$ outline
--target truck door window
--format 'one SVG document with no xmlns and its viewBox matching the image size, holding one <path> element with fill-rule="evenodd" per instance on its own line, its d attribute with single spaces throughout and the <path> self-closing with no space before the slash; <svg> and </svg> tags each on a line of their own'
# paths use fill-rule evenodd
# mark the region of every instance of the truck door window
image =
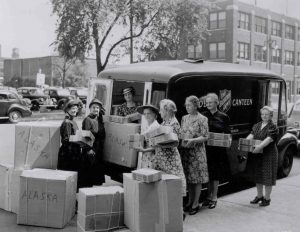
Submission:
<svg viewBox="0 0 300 232">
<path fill-rule="evenodd" d="M 98 99 L 104 104 L 104 108 L 105 108 L 107 93 L 107 89 L 106 85 L 100 84 L 96 84 L 94 88 L 94 92 L 93 96 Z"/>
<path fill-rule="evenodd" d="M 270 81 L 268 91 L 268 106 L 272 107 L 274 111 L 273 116 L 273 122 L 277 124 L 278 117 L 279 101 L 280 83 L 277 81 Z"/>
<path fill-rule="evenodd" d="M 163 83 L 154 83 L 153 82 L 152 87 L 151 104 L 159 108 L 159 103 L 161 100 L 166 98 L 166 91 L 167 85 Z"/>
<path fill-rule="evenodd" d="M 280 119 L 286 119 L 287 115 L 287 105 L 286 92 L 286 88 L 283 82 L 281 82 L 281 104 L 280 115 Z"/>
</svg>

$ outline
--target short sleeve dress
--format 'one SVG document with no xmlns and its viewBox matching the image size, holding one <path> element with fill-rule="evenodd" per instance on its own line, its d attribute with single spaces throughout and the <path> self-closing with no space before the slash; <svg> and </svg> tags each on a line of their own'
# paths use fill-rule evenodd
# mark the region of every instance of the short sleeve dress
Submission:
<svg viewBox="0 0 300 232">
<path fill-rule="evenodd" d="M 181 178 L 182 182 L 182 195 L 185 196 L 186 194 L 186 181 L 184 172 L 180 155 L 178 150 L 177 147 L 167 148 L 156 147 L 155 150 L 155 158 L 153 168 L 157 170 L 160 170 L 165 173 L 175 175 Z M 161 125 L 164 126 L 169 126 L 173 128 L 173 132 L 177 134 L 178 136 L 180 133 L 180 125 L 176 118 L 175 117 L 168 121 L 163 121 Z"/>
<path fill-rule="evenodd" d="M 268 186 L 276 185 L 277 174 L 278 160 L 278 151 L 276 146 L 276 142 L 278 134 L 278 129 L 276 125 L 270 120 L 267 125 L 261 129 L 262 122 L 257 123 L 253 126 L 251 134 L 255 137 L 253 138 L 259 140 L 263 140 L 268 137 L 272 138 L 274 140 L 270 144 L 263 149 L 263 154 L 254 154 L 250 153 L 248 157 L 246 169 L 248 172 L 246 173 L 253 173 L 250 177 L 256 184 L 260 184 Z"/>
<path fill-rule="evenodd" d="M 209 181 L 207 162 L 205 144 L 203 143 L 197 143 L 194 147 L 190 148 L 186 148 L 182 147 L 180 151 L 181 153 L 182 161 L 185 173 L 186 179 L 188 184 L 192 184 L 205 183 Z M 181 133 L 187 135 L 191 138 L 197 138 L 201 136 L 206 137 L 208 136 L 208 125 L 207 118 L 201 114 L 199 112 L 196 117 L 190 117 L 190 115 L 186 115 L 182 118 L 181 127 Z"/>
<path fill-rule="evenodd" d="M 118 116 L 122 116 L 124 117 L 126 116 L 134 113 L 137 112 L 137 108 L 141 105 L 137 103 L 136 102 L 135 106 L 131 107 L 127 107 L 127 103 L 126 102 L 124 103 L 117 108 L 117 114 Z"/>
</svg>

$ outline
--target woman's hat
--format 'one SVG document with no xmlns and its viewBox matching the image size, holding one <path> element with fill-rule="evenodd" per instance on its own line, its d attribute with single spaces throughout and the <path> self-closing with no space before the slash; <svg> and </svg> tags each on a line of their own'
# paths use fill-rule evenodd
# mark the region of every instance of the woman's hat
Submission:
<svg viewBox="0 0 300 232">
<path fill-rule="evenodd" d="M 135 92 L 135 89 L 134 88 L 130 86 L 131 87 L 124 88 L 122 91 L 123 95 L 128 93 L 132 93 L 134 96 Z"/>
<path fill-rule="evenodd" d="M 137 108 L 137 112 L 141 114 L 143 114 L 144 109 L 150 109 L 157 115 L 159 115 L 159 111 L 158 108 L 153 105 L 149 104 L 148 105 L 144 105 Z"/>
<path fill-rule="evenodd" d="M 96 98 L 95 98 L 90 102 L 89 107 L 89 108 L 94 104 L 100 105 L 98 106 L 101 108 L 103 108 L 103 103 L 99 100 Z"/>
<path fill-rule="evenodd" d="M 71 99 L 73 100 L 68 100 L 65 104 L 64 108 L 64 112 L 68 112 L 66 111 L 72 107 L 72 106 L 76 106 L 79 107 L 79 102 L 76 100 L 75 100 Z"/>
</svg>

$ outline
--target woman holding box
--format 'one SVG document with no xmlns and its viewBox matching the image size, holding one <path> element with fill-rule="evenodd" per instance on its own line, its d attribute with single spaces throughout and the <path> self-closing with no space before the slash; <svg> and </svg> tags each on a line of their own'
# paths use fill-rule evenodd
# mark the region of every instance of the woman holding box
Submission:
<svg viewBox="0 0 300 232">
<path fill-rule="evenodd" d="M 217 204 L 217 197 L 219 182 L 222 180 L 227 180 L 230 175 L 229 161 L 228 160 L 226 149 L 225 147 L 207 146 L 206 149 L 208 168 L 209 175 L 208 194 L 207 200 L 203 202 L 202 206 L 208 206 L 209 210 L 215 208 Z M 229 127 L 230 120 L 228 115 L 218 110 L 219 101 L 218 96 L 214 93 L 208 93 L 205 99 L 206 103 L 207 110 L 202 114 L 208 118 L 208 122 L 209 132 L 230 134 L 230 125 Z"/>
<path fill-rule="evenodd" d="M 84 167 L 85 171 L 83 172 L 85 175 L 85 185 L 87 186 L 100 185 L 105 182 L 104 176 L 103 155 L 103 151 L 105 135 L 105 130 L 102 115 L 106 112 L 101 101 L 97 99 L 93 99 L 89 105 L 90 113 L 82 122 L 82 129 L 91 131 L 95 138 L 92 148 L 87 146 L 86 146 L 84 150 L 86 155 L 87 155 L 86 164 Z"/>
<path fill-rule="evenodd" d="M 146 119 L 146 123 L 145 127 L 142 127 L 141 133 L 142 135 L 155 129 L 159 127 L 159 124 L 156 119 L 159 113 L 159 111 L 155 106 L 151 105 L 146 105 L 138 107 L 137 112 L 144 115 L 145 121 Z M 142 156 L 140 159 L 141 164 L 140 167 L 143 168 L 153 168 L 153 166 L 155 155 L 154 148 L 150 147 L 149 145 L 149 141 L 146 140 L 145 148 L 139 147 L 135 149 L 139 150 L 142 154 Z"/>
<path fill-rule="evenodd" d="M 190 216 L 196 214 L 199 210 L 199 200 L 201 193 L 203 183 L 207 183 L 209 179 L 208 176 L 208 172 L 206 154 L 205 146 L 204 142 L 207 140 L 208 132 L 208 121 L 206 117 L 201 114 L 197 111 L 200 105 L 199 99 L 195 96 L 191 96 L 186 98 L 185 105 L 188 115 L 183 116 L 181 123 L 182 146 L 181 155 L 184 169 L 187 181 L 189 195 L 188 202 L 184 209 L 184 210 L 189 212 Z"/>
<path fill-rule="evenodd" d="M 124 88 L 122 92 L 125 100 L 126 102 L 121 105 L 117 108 L 117 114 L 118 116 L 122 116 L 124 117 L 131 114 L 135 113 L 137 111 L 137 107 L 139 106 L 134 100 L 135 93 L 135 89 L 132 87 L 126 87 L 128 88 Z"/>
<path fill-rule="evenodd" d="M 276 184 L 277 171 L 278 161 L 278 153 L 276 145 L 276 142 L 278 134 L 278 129 L 272 121 L 273 114 L 273 110 L 270 106 L 265 106 L 260 110 L 261 114 L 262 121 L 258 123 L 253 126 L 252 131 L 248 136 L 247 139 L 251 139 L 262 140 L 262 142 L 253 150 L 253 154 L 248 157 L 247 165 L 246 169 L 252 169 L 254 172 L 254 181 L 256 184 L 257 192 L 257 196 L 249 203 L 256 204 L 260 202 L 259 206 L 266 206 L 270 205 L 270 197 L 272 190 L 272 186 Z M 263 196 L 263 187 L 265 187 L 265 196 Z"/>
</svg>

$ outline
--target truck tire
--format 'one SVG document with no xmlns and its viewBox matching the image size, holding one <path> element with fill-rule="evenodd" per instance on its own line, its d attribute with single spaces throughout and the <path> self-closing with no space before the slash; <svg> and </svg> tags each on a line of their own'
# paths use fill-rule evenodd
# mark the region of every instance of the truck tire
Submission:
<svg viewBox="0 0 300 232">
<path fill-rule="evenodd" d="M 12 123 L 18 123 L 19 121 L 22 117 L 21 113 L 20 112 L 16 110 L 11 110 L 13 111 L 9 112 L 9 121 Z"/>
<path fill-rule="evenodd" d="M 39 103 L 37 102 L 33 102 L 31 108 L 32 111 L 39 111 L 40 107 Z"/>
<path fill-rule="evenodd" d="M 60 100 L 58 103 L 57 108 L 61 110 L 65 109 L 64 108 L 65 102 L 67 100 Z"/>
<path fill-rule="evenodd" d="M 296 148 L 292 146 L 289 146 L 282 151 L 283 155 L 282 158 L 282 162 L 278 170 L 278 176 L 279 178 L 283 178 L 288 176 L 292 168 L 293 162 L 293 157 L 296 153 Z"/>
</svg>

